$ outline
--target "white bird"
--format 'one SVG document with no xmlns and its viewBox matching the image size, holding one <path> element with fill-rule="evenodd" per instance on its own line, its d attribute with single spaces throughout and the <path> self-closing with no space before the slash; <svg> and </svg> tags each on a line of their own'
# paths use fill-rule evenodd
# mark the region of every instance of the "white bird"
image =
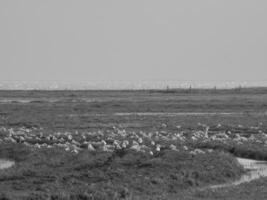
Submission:
<svg viewBox="0 0 267 200">
<path fill-rule="evenodd" d="M 156 151 L 160 152 L 159 151 L 161 150 L 161 146 L 162 145 L 158 144 L 156 146 Z"/>
</svg>

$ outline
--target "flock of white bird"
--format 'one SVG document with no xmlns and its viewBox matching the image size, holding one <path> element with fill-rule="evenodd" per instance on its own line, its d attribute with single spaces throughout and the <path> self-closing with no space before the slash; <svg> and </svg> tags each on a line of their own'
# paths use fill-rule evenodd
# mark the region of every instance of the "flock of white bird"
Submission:
<svg viewBox="0 0 267 200">
<path fill-rule="evenodd" d="M 246 142 L 253 142 L 260 143 L 267 146 L 267 134 L 262 131 L 259 127 L 250 127 L 251 130 L 258 130 L 257 134 L 252 134 L 248 137 L 244 137 L 238 133 L 233 133 L 229 130 L 225 131 L 219 131 L 215 132 L 209 131 L 210 127 L 204 124 L 198 123 L 202 130 L 183 131 L 181 126 L 177 126 L 177 130 L 176 132 L 164 130 L 152 132 L 147 132 L 141 131 L 137 132 L 133 131 L 128 131 L 115 127 L 110 130 L 89 132 L 80 132 L 76 131 L 72 132 L 65 132 L 45 133 L 45 130 L 41 128 L 33 128 L 31 129 L 23 127 L 17 128 L 12 128 L 0 127 L 0 143 L 4 142 L 19 143 L 35 148 L 53 148 L 57 147 L 62 148 L 69 152 L 78 153 L 83 150 L 94 151 L 106 151 L 111 152 L 122 149 L 128 149 L 139 152 L 147 153 L 153 155 L 157 152 L 159 152 L 163 149 L 167 149 L 175 151 L 187 151 L 191 154 L 196 155 L 213 151 L 210 150 L 195 149 L 189 146 L 190 143 L 199 142 L 220 141 L 218 142 L 235 142 L 238 144 L 242 144 Z M 220 128 L 222 125 L 218 123 L 217 128 Z M 165 124 L 161 126 L 167 127 L 167 125 Z M 241 124 L 237 127 L 241 128 Z"/>
</svg>

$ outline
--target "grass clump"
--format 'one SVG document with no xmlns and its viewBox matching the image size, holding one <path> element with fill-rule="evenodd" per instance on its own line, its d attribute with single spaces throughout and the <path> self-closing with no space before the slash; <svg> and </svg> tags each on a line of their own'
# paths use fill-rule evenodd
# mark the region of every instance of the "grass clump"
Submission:
<svg viewBox="0 0 267 200">
<path fill-rule="evenodd" d="M 90 152 L 85 150 L 76 155 L 65 151 L 59 148 L 54 148 L 50 149 L 44 148 L 32 150 L 18 144 L 12 144 L 13 148 L 8 144 L 3 144 L 0 148 L 0 155 L 6 154 L 7 158 L 16 160 L 16 165 L 9 169 L 0 171 L 0 189 L 7 198 L 11 195 L 11 199 L 15 199 L 19 196 L 25 196 L 25 199 L 113 199 L 129 199 L 134 196 L 143 195 L 157 195 L 163 193 L 177 193 L 190 188 L 206 186 L 210 184 L 221 183 L 231 179 L 236 179 L 242 174 L 242 169 L 230 154 L 220 153 L 216 152 L 196 155 L 192 155 L 187 152 L 181 152 L 165 150 L 153 156 L 151 155 L 133 151 L 117 152 Z M 23 191 L 22 195 L 19 191 Z"/>
</svg>

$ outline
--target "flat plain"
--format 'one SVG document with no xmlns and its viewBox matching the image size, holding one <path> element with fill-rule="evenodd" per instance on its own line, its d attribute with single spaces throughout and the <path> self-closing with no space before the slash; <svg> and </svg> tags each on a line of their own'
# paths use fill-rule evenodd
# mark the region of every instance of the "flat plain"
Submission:
<svg viewBox="0 0 267 200">
<path fill-rule="evenodd" d="M 9 168 L 0 170 L 0 194 L 2 199 L 193 199 L 267 199 L 267 178 L 262 178 L 236 186 L 214 189 L 210 189 L 211 186 L 237 180 L 247 171 L 237 162 L 236 157 L 248 158 L 258 160 L 267 160 L 267 88 L 238 88 L 229 90 L 203 89 L 186 89 L 119 91 L 0 91 L 0 159 L 8 160 L 16 163 Z"/>
</svg>

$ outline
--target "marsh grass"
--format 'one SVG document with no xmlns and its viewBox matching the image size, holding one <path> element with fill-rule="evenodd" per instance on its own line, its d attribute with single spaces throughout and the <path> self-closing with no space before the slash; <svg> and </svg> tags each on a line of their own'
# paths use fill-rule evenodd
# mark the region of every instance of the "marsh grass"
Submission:
<svg viewBox="0 0 267 200">
<path fill-rule="evenodd" d="M 11 168 L 0 171 L 0 199 L 47 199 L 75 199 L 79 200 L 92 199 L 102 200 L 113 199 L 180 199 L 184 200 L 207 199 L 211 200 L 216 199 L 266 199 L 266 179 L 240 186 L 234 189 L 216 191 L 194 192 L 197 188 L 213 184 L 221 183 L 239 178 L 243 170 L 230 153 L 239 156 L 258 159 L 266 159 L 266 148 L 258 144 L 246 144 L 242 145 L 217 143 L 189 144 L 190 150 L 196 148 L 211 148 L 216 150 L 212 153 L 200 154 L 195 156 L 183 151 L 177 152 L 165 150 L 152 156 L 131 151 L 103 152 L 90 152 L 83 150 L 76 155 L 59 148 L 48 149 L 44 148 L 38 149 L 28 147 L 22 144 L 11 144 L 2 142 L 0 146 L 0 158 L 13 160 L 17 163 Z M 112 130 L 113 125 L 135 131 L 170 131 L 175 132 L 196 130 L 199 122 L 209 125 L 213 131 L 226 131 L 215 128 L 219 122 L 234 133 L 244 132 L 248 134 L 253 133 L 249 126 L 257 126 L 259 122 L 265 122 L 267 117 L 266 88 L 259 88 L 245 89 L 240 90 L 199 90 L 183 91 L 179 90 L 159 91 L 6 91 L 0 91 L 1 97 L 8 99 L 15 98 L 27 100 L 30 96 L 32 102 L 27 103 L 15 102 L 0 103 L 0 125 L 9 128 L 43 128 L 43 132 L 50 134 L 60 131 L 79 131 Z M 224 112 L 243 113 L 242 115 L 184 116 L 165 117 L 161 116 L 115 116 L 111 113 L 120 112 Z M 267 127 L 265 123 L 260 127 L 263 132 L 267 132 Z M 245 125 L 246 129 L 236 128 L 238 124 Z M 161 127 L 162 123 L 166 123 L 167 127 Z M 182 129 L 177 129 L 176 125 L 181 125 Z M 260 194 L 252 198 L 259 190 Z M 34 140 L 28 142 L 35 144 Z M 57 99 L 51 103 L 51 99 Z M 227 153 L 219 153 L 223 150 Z M 44 142 L 49 144 L 49 140 Z"/>
<path fill-rule="evenodd" d="M 227 152 L 232 154 L 238 157 L 240 157 L 257 160 L 267 160 L 267 146 L 262 144 L 249 142 L 245 142 L 241 144 L 237 144 L 236 142 L 232 142 L 230 141 L 226 143 L 225 142 L 215 141 L 211 141 L 209 142 L 202 142 L 190 143 L 190 145 L 196 147 L 194 148 L 211 149 Z"/>
<path fill-rule="evenodd" d="M 231 179 L 237 179 L 242 173 L 242 169 L 231 155 L 216 152 L 205 155 L 193 156 L 185 152 L 170 151 L 166 150 L 155 156 L 153 156 L 128 150 L 124 152 L 89 152 L 85 150 L 76 155 L 65 151 L 59 148 L 54 148 L 50 149 L 44 148 L 33 150 L 20 144 L 16 144 L 2 143 L 0 149 L 0 155 L 15 161 L 16 165 L 8 169 L 0 171 L 0 188 L 3 195 L 10 199 L 15 199 L 22 195 L 27 199 L 129 199 L 135 195 L 156 195 L 162 193 L 179 193 L 179 191 L 194 187 L 199 187 L 215 183 L 221 183 Z"/>
</svg>

